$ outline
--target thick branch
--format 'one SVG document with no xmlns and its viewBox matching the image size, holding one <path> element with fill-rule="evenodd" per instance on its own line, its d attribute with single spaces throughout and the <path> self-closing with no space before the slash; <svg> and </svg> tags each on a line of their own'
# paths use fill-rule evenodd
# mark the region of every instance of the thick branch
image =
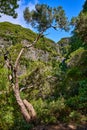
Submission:
<svg viewBox="0 0 87 130">
<path fill-rule="evenodd" d="M 36 118 L 36 113 L 32 105 L 25 99 L 24 98 L 23 102 L 27 109 L 32 120 Z"/>
<path fill-rule="evenodd" d="M 20 96 L 19 89 L 16 89 L 20 87 L 18 87 L 13 85 L 13 89 L 15 96 L 17 102 L 20 107 L 21 111 L 21 112 L 27 123 L 29 123 L 31 119 L 31 118 L 22 100 Z M 17 84 L 16 83 L 16 85 L 17 85 Z"/>
<path fill-rule="evenodd" d="M 40 38 L 46 29 L 46 27 L 38 36 L 34 42 L 30 45 L 23 47 L 19 53 L 19 54 L 15 62 L 14 68 L 10 63 L 9 59 L 6 54 L 5 58 L 6 64 L 8 68 L 9 71 L 10 69 L 12 73 L 12 77 L 14 81 L 13 84 L 13 89 L 15 96 L 17 102 L 21 110 L 22 114 L 24 117 L 26 121 L 26 122 L 30 122 L 31 119 L 35 119 L 36 115 L 36 113 L 33 107 L 28 101 L 24 99 L 24 100 L 21 99 L 20 94 L 19 86 L 17 73 L 18 69 L 18 64 L 21 56 L 25 48 L 29 48 L 33 46 L 33 44 L 35 44 Z"/>
<path fill-rule="evenodd" d="M 28 89 L 35 87 L 31 85 L 32 86 L 26 87 L 22 87 L 20 90 L 21 93 L 22 91 L 27 89 L 30 88 Z"/>
<path fill-rule="evenodd" d="M 39 34 L 35 40 L 34 40 L 33 44 L 37 43 L 37 42 L 41 37 L 43 33 L 43 31 L 40 33 Z"/>
<path fill-rule="evenodd" d="M 58 27 L 52 25 L 49 27 L 51 27 L 57 31 L 59 31 L 57 29 Z"/>
<path fill-rule="evenodd" d="M 17 71 L 17 69 L 18 63 L 22 54 L 24 50 L 24 48 L 22 48 L 16 60 L 15 65 L 16 66 L 14 66 Z"/>
<path fill-rule="evenodd" d="M 34 44 L 39 40 L 45 31 L 49 28 L 51 27 L 45 27 L 39 34 L 33 43 Z"/>
<path fill-rule="evenodd" d="M 24 48 L 29 48 L 33 46 L 33 44 L 37 43 L 37 42 L 41 37 L 43 33 L 45 30 L 44 30 L 40 33 L 39 34 L 32 44 L 30 45 L 24 46 L 21 50 L 16 60 L 14 68 L 17 69 L 18 63 L 22 54 L 24 50 Z"/>
<path fill-rule="evenodd" d="M 14 67 L 12 65 L 10 60 L 9 62 L 9 59 L 7 55 L 6 54 L 5 59 L 8 70 L 10 70 L 12 74 L 11 78 L 13 78 L 11 79 L 15 81 L 13 82 L 12 83 L 13 89 L 16 100 L 20 108 L 21 112 L 27 123 L 29 123 L 31 121 L 31 117 L 33 120 L 35 117 L 35 113 L 34 115 L 35 111 L 32 105 L 28 105 L 31 103 L 27 103 L 29 102 L 25 100 L 26 102 L 24 103 L 20 96 L 19 86 L 17 73 L 18 69 L 18 63 L 22 54 L 24 50 L 24 48 L 22 48 L 16 60 Z M 31 114 L 28 112 L 31 111 Z M 9 81 L 11 81 L 10 78 Z"/>
</svg>

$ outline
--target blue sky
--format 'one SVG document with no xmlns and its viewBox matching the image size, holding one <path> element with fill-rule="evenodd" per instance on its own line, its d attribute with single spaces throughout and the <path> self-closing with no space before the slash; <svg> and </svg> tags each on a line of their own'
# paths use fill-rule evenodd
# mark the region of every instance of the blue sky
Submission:
<svg viewBox="0 0 87 130">
<path fill-rule="evenodd" d="M 35 5 L 35 4 L 39 3 L 40 4 L 48 4 L 48 5 L 53 7 L 62 6 L 65 11 L 67 16 L 69 20 L 74 16 L 78 16 L 78 15 L 82 8 L 83 3 L 84 5 L 85 0 L 20 0 L 19 3 L 19 8 L 17 10 L 18 14 L 18 18 L 17 19 L 13 19 L 12 17 L 6 15 L 2 15 L 1 19 L 0 17 L 0 22 L 7 21 L 11 22 L 15 24 L 19 24 L 24 27 L 29 28 L 33 30 L 31 26 L 26 24 L 25 20 L 24 22 L 23 14 L 23 10 L 24 10 L 26 6 L 30 8 L 31 10 L 34 9 Z M 56 31 L 52 29 L 49 29 L 47 32 L 47 34 L 49 35 L 45 36 L 55 41 L 56 42 L 60 40 L 61 38 L 71 36 L 71 31 L 67 32 L 59 30 L 60 31 Z"/>
</svg>

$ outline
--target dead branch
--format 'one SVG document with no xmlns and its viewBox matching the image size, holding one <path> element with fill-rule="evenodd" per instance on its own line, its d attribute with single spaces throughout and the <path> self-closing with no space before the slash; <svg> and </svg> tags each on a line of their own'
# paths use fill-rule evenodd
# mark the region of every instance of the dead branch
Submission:
<svg viewBox="0 0 87 130">
<path fill-rule="evenodd" d="M 20 90 L 21 93 L 22 91 L 27 89 L 30 88 L 28 89 L 35 87 L 31 85 L 32 86 L 26 87 L 22 87 Z"/>
<path fill-rule="evenodd" d="M 15 66 L 14 67 L 17 71 L 18 63 L 22 54 L 24 50 L 24 48 L 22 48 L 15 62 Z"/>
</svg>

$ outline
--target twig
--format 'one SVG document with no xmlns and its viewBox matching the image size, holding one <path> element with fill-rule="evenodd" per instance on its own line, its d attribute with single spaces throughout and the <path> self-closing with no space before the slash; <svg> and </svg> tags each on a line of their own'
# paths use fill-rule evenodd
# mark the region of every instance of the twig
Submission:
<svg viewBox="0 0 87 130">
<path fill-rule="evenodd" d="M 20 90 L 21 93 L 22 91 L 27 89 L 30 88 L 28 89 L 35 87 L 31 85 L 32 86 L 26 87 L 22 87 Z"/>
</svg>

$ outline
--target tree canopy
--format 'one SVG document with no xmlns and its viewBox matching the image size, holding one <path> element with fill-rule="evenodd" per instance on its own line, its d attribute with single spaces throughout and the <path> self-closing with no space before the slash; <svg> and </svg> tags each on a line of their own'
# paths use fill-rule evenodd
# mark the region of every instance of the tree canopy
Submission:
<svg viewBox="0 0 87 130">
<path fill-rule="evenodd" d="M 76 26 L 75 27 L 74 34 L 78 35 L 80 39 L 81 38 L 84 42 L 87 42 L 87 30 L 86 32 L 87 28 L 87 7 L 86 9 L 87 5 L 87 0 L 86 0 L 83 6 L 83 8 L 78 17 L 74 18 L 72 18 L 72 24 Z"/>
<path fill-rule="evenodd" d="M 27 22 L 28 24 L 29 22 L 32 26 L 32 27 L 36 28 L 39 32 L 43 32 L 47 30 L 47 29 L 52 27 L 53 28 L 55 29 L 60 28 L 66 31 L 68 31 L 69 27 L 68 26 L 68 20 L 65 14 L 65 12 L 61 6 L 57 7 L 58 8 L 53 8 L 45 4 L 36 4 L 35 9 L 31 11 L 30 10 L 28 7 L 24 10 L 24 18 Z"/>
<path fill-rule="evenodd" d="M 86 0 L 83 6 L 83 12 L 87 12 L 87 0 Z"/>
<path fill-rule="evenodd" d="M 16 10 L 19 6 L 17 2 L 20 0 L 0 0 L 0 17 L 2 13 L 3 14 L 4 14 L 12 16 L 14 18 L 18 17 L 17 16 L 17 14 L 15 10 L 15 8 Z"/>
</svg>

